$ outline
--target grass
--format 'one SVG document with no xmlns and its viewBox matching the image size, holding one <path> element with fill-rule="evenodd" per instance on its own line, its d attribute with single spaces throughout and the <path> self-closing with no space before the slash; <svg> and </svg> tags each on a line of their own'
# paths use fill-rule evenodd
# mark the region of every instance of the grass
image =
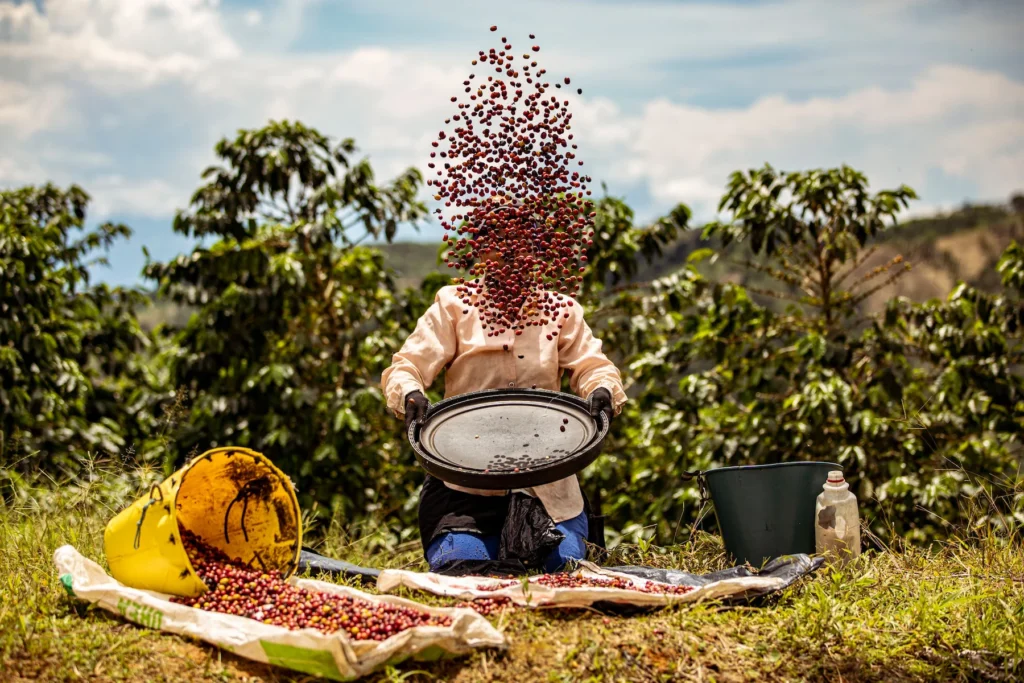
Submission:
<svg viewBox="0 0 1024 683">
<path fill-rule="evenodd" d="M 713 604 L 674 608 L 636 617 L 615 617 L 591 611 L 521 611 L 493 619 L 510 635 L 511 649 L 503 654 L 487 651 L 447 663 L 409 666 L 383 672 L 368 680 L 511 681 L 663 681 L 832 680 L 855 681 L 1020 680 L 1024 673 L 1024 555 L 1019 538 L 967 534 L 933 549 L 893 548 L 869 551 L 850 567 L 825 569 L 759 605 L 730 607 Z M 58 582 L 52 559 L 55 548 L 68 543 L 102 564 L 102 531 L 107 520 L 155 475 L 136 473 L 116 475 L 102 474 L 60 486 L 7 485 L 0 509 L 0 680 L 298 681 L 310 678 L 243 660 L 204 644 L 138 627 L 68 598 Z M 707 571 L 727 564 L 716 537 L 701 534 L 680 547 L 619 546 L 610 560 Z M 373 566 L 419 566 L 418 547 L 413 543 L 388 552 L 368 552 L 369 541 L 349 542 L 336 526 L 323 530 L 322 553 Z M 442 599 L 416 594 L 420 601 L 445 605 Z"/>
</svg>

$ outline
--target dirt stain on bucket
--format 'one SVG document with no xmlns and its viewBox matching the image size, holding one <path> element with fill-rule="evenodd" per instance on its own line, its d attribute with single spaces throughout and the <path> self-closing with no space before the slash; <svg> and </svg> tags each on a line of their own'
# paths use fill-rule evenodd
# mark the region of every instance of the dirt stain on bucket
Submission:
<svg viewBox="0 0 1024 683">
<path fill-rule="evenodd" d="M 271 501 L 275 510 L 279 526 L 281 538 L 294 539 L 297 533 L 296 521 L 291 508 L 287 505 L 285 501 L 276 498 Z"/>
</svg>

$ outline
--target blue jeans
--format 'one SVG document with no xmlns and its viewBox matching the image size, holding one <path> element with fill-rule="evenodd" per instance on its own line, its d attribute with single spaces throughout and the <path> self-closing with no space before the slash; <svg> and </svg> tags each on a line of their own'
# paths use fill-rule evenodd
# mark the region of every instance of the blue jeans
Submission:
<svg viewBox="0 0 1024 683">
<path fill-rule="evenodd" d="M 498 560 L 499 536 L 484 536 L 472 533 L 444 533 L 437 538 L 427 547 L 426 558 L 432 571 L 437 571 L 447 563 L 462 560 Z M 566 536 L 558 547 L 545 559 L 544 572 L 551 573 L 559 571 L 571 560 L 584 560 L 586 555 L 586 540 L 589 528 L 586 512 L 572 519 L 556 524 L 556 528 Z"/>
</svg>

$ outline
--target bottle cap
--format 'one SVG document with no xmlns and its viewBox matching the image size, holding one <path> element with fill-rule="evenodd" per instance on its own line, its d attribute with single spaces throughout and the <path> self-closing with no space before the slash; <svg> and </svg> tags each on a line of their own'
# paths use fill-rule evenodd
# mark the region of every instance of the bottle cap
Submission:
<svg viewBox="0 0 1024 683">
<path fill-rule="evenodd" d="M 842 471 L 830 471 L 828 475 L 827 482 L 831 484 L 838 484 L 844 482 L 844 477 Z"/>
</svg>

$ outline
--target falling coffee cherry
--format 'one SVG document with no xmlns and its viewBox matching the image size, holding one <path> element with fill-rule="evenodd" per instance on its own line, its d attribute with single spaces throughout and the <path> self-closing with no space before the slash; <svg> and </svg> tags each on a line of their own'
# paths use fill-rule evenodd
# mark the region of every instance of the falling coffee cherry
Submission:
<svg viewBox="0 0 1024 683">
<path fill-rule="evenodd" d="M 453 98 L 458 112 L 446 117 L 454 128 L 440 132 L 432 145 L 445 161 L 428 184 L 435 189 L 434 199 L 444 205 L 435 210 L 448 237 L 445 266 L 466 272 L 454 281 L 466 312 L 475 309 L 488 338 L 512 332 L 518 337 L 532 326 L 544 326 L 572 303 L 581 286 L 586 243 L 593 235 L 594 212 L 588 185 L 593 179 L 581 172 L 572 133 L 570 103 L 548 95 L 552 84 L 545 79 L 546 71 L 526 53 L 523 62 L 515 62 L 514 42 L 502 37 L 500 46 L 478 51 L 475 63 L 494 68 L 496 74 L 474 82 L 474 74 L 463 80 L 466 98 Z M 544 330 L 549 340 L 558 332 Z"/>
</svg>

